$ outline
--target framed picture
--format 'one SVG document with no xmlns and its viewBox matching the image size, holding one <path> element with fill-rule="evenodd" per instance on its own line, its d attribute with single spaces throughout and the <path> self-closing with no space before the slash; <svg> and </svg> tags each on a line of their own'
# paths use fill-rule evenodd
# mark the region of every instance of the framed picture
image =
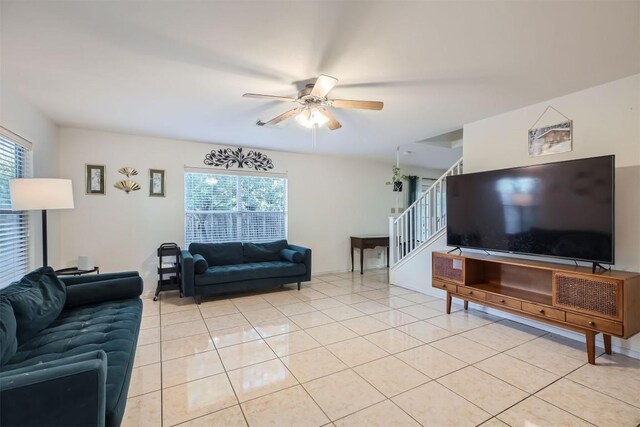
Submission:
<svg viewBox="0 0 640 427">
<path fill-rule="evenodd" d="M 149 196 L 154 197 L 165 197 L 165 171 L 157 169 L 149 169 Z"/>
<path fill-rule="evenodd" d="M 544 155 L 555 154 L 572 151 L 572 120 L 568 120 L 557 124 L 531 128 L 528 133 L 528 149 L 530 158 Z"/>
<path fill-rule="evenodd" d="M 105 195 L 105 165 L 94 165 L 86 164 L 85 177 L 85 184 L 86 194 L 101 195 Z"/>
</svg>

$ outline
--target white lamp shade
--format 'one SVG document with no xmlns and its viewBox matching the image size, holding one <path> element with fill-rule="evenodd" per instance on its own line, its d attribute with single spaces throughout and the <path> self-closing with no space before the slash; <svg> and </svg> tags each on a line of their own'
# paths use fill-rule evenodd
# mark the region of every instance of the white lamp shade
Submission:
<svg viewBox="0 0 640 427">
<path fill-rule="evenodd" d="M 72 185 L 72 181 L 68 179 L 30 178 L 22 178 L 9 180 L 12 206 L 12 210 L 39 210 L 62 209 L 69 209 L 74 208 Z"/>
</svg>

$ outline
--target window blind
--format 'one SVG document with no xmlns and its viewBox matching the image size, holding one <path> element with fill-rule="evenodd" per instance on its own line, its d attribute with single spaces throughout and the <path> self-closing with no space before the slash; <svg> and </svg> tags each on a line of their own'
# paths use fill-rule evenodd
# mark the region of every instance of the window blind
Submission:
<svg viewBox="0 0 640 427">
<path fill-rule="evenodd" d="M 254 242 L 274 240 L 287 238 L 287 178 L 280 176 L 275 177 L 267 176 L 228 174 L 220 174 L 185 171 L 185 243 L 200 242 L 250 241 Z"/>
<path fill-rule="evenodd" d="M 6 286 L 26 274 L 30 266 L 29 223 L 28 211 L 12 211 L 9 187 L 9 179 L 30 177 L 30 159 L 31 149 L 28 143 L 18 143 L 19 137 L 13 137 L 8 131 L 0 131 L 0 288 Z"/>
</svg>

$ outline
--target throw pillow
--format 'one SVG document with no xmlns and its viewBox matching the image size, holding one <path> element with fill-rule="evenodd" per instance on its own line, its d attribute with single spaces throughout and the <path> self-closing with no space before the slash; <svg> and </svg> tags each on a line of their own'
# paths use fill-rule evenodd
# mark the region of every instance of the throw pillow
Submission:
<svg viewBox="0 0 640 427">
<path fill-rule="evenodd" d="M 66 287 L 58 278 L 51 267 L 41 267 L 24 276 L 23 278 L 0 291 L 0 299 L 4 299 L 10 303 L 14 312 L 17 326 L 16 331 L 17 340 L 20 345 L 51 324 L 61 313 L 66 300 Z"/>
<path fill-rule="evenodd" d="M 196 255 L 193 255 L 194 266 L 194 270 L 196 274 L 201 274 L 207 271 L 208 267 L 209 267 L 207 262 L 203 256 L 199 254 L 194 254 Z"/>
<path fill-rule="evenodd" d="M 192 254 L 199 254 L 203 256 L 209 266 L 243 264 L 243 251 L 241 242 L 227 242 L 225 243 L 191 243 L 189 246 L 189 252 Z"/>
<path fill-rule="evenodd" d="M 303 257 L 303 256 L 300 252 L 288 249 L 283 249 L 280 253 L 281 258 L 284 260 L 295 263 L 302 263 L 304 258 Z"/>
<path fill-rule="evenodd" d="M 243 259 L 245 263 L 257 262 L 280 261 L 280 253 L 282 250 L 287 248 L 288 244 L 286 240 L 280 240 L 276 241 L 263 243 L 243 243 Z"/>
</svg>

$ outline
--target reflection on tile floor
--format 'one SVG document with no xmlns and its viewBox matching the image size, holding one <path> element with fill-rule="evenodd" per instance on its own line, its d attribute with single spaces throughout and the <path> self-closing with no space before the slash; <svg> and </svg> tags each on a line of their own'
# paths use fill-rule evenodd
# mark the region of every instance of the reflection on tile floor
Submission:
<svg viewBox="0 0 640 427">
<path fill-rule="evenodd" d="M 454 305 L 450 316 L 445 314 L 443 300 L 388 284 L 387 270 L 372 270 L 363 275 L 350 273 L 317 276 L 298 291 L 293 284 L 278 291 L 206 299 L 198 307 L 191 298 L 179 298 L 177 294 L 165 293 L 157 303 L 145 297 L 142 327 L 123 426 L 328 426 L 450 426 L 524 426 L 563 425 L 636 426 L 640 424 L 640 361 L 620 355 L 607 356 L 598 351 L 597 366 L 587 365 L 583 344 L 518 323 Z"/>
</svg>

